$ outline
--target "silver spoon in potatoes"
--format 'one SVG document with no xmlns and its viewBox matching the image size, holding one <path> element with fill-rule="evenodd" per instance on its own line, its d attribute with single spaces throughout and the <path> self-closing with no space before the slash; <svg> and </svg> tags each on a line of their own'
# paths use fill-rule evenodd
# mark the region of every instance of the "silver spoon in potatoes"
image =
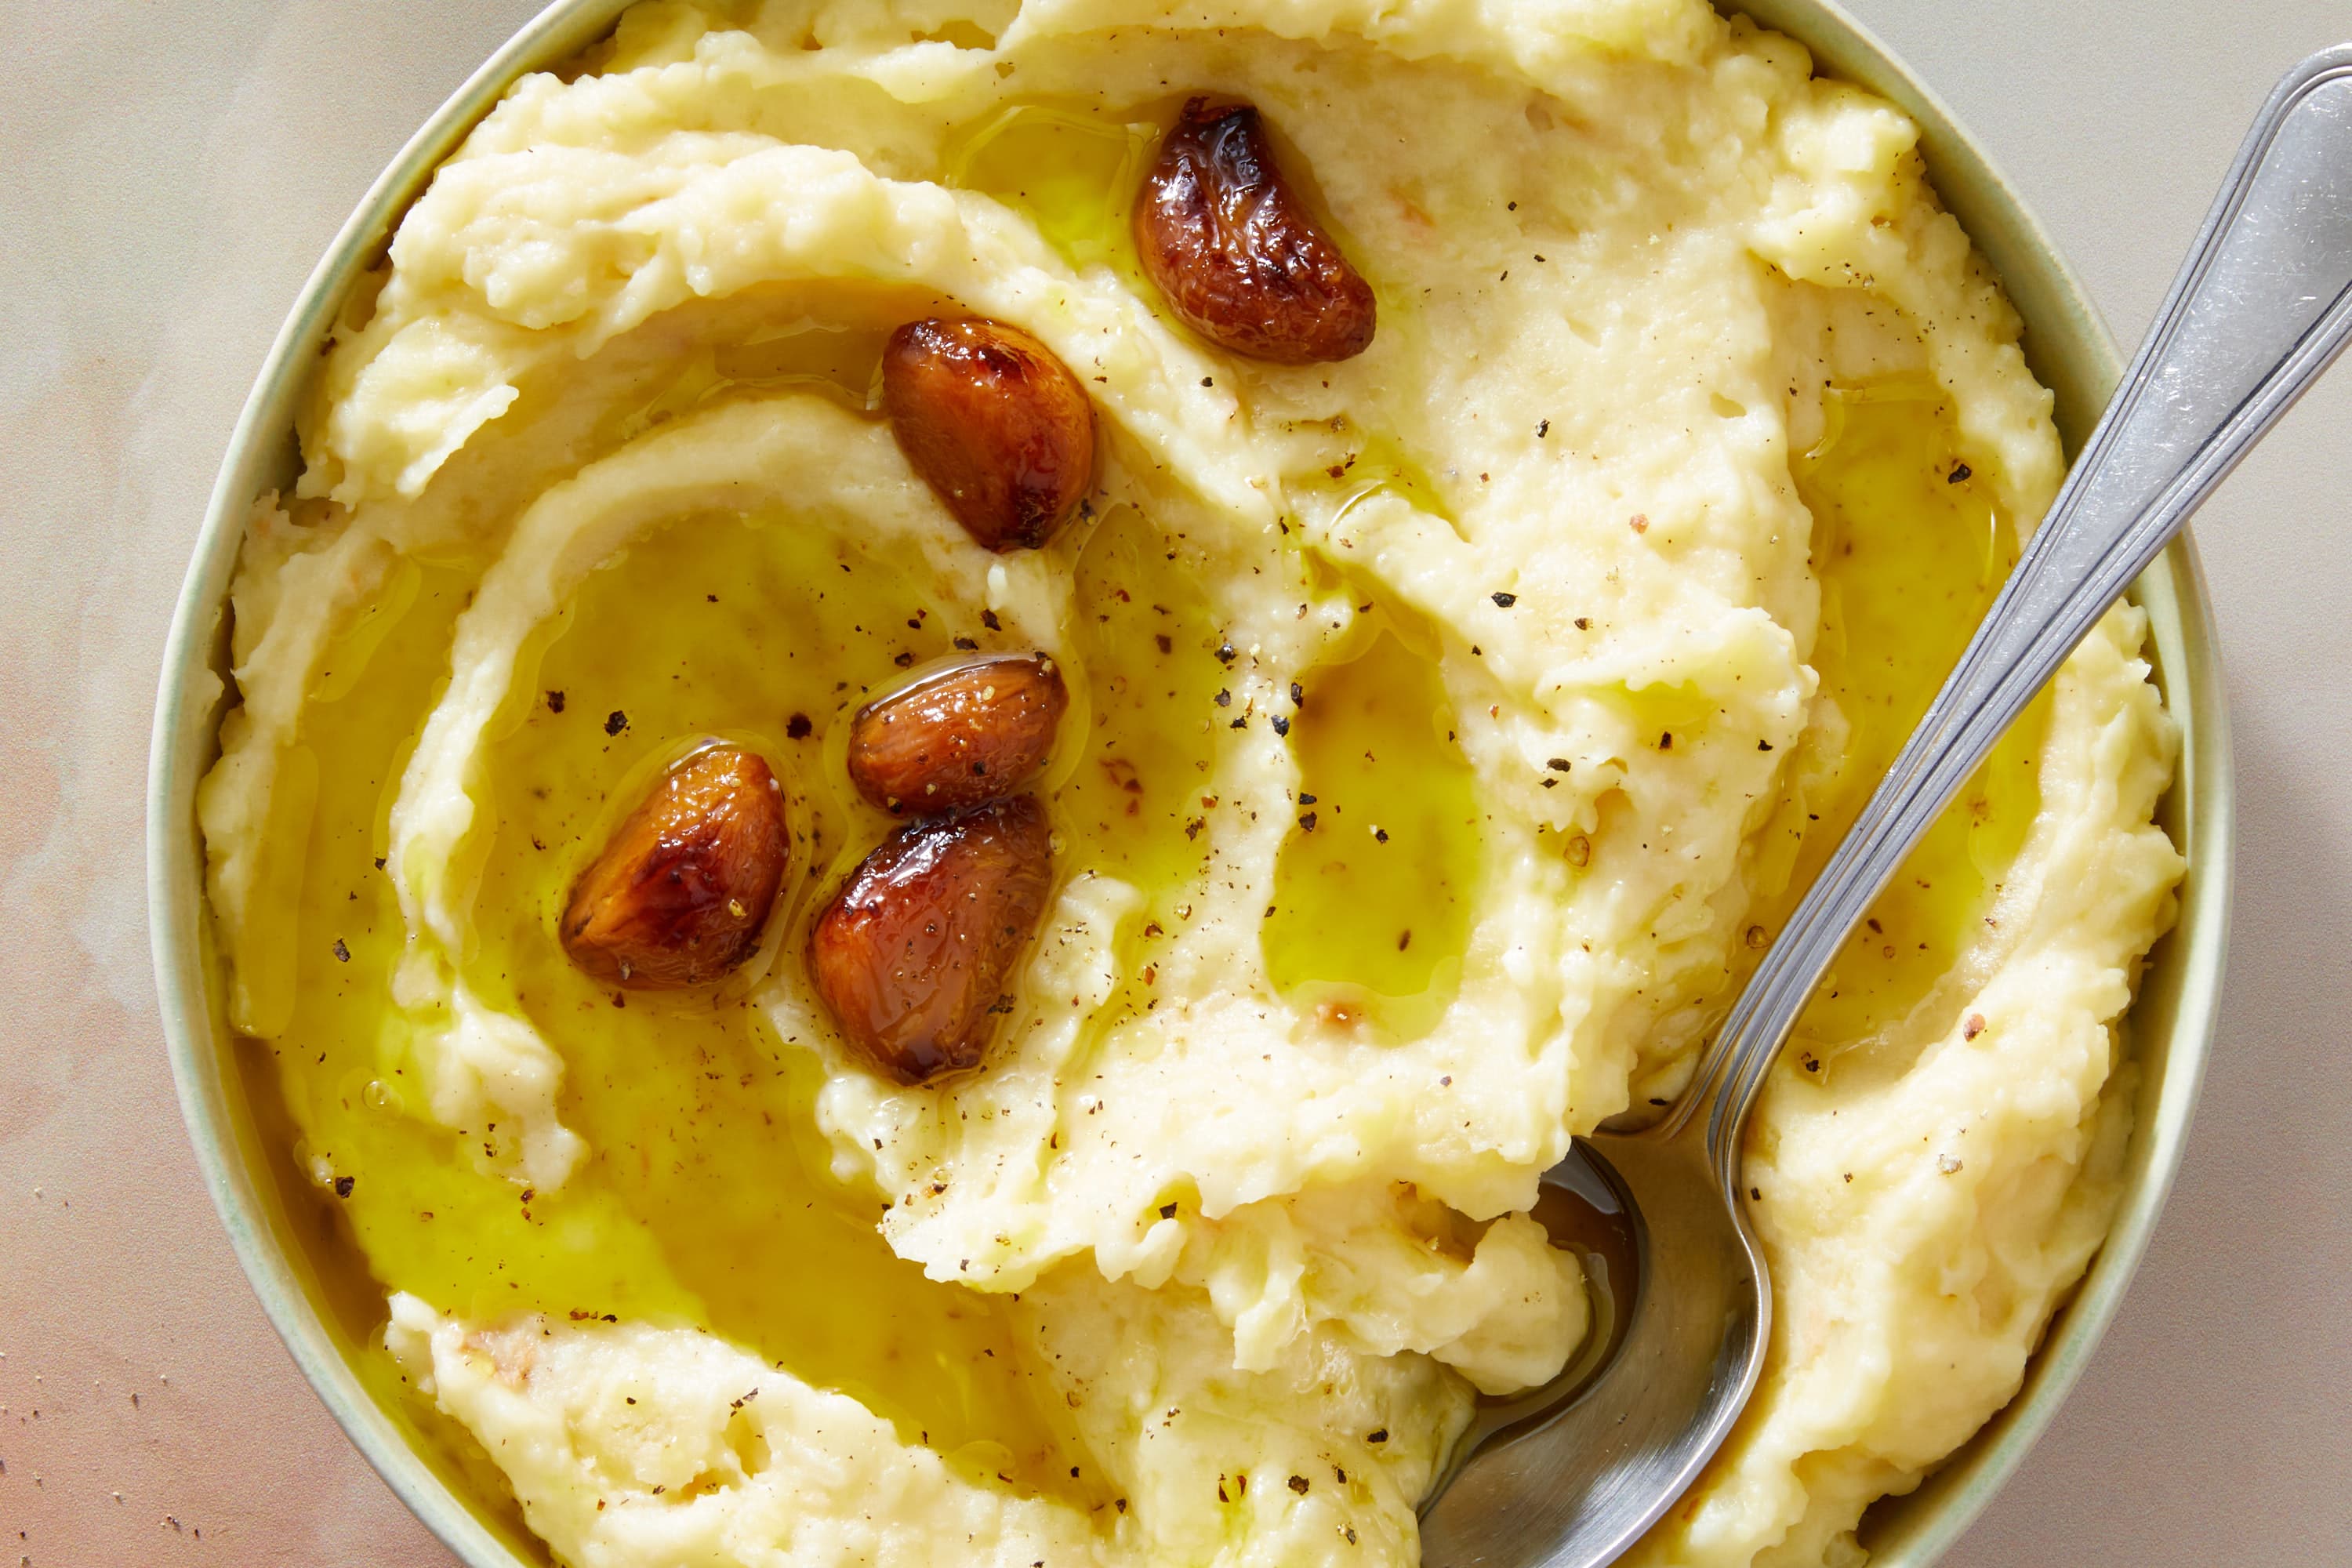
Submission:
<svg viewBox="0 0 2352 1568">
<path fill-rule="evenodd" d="M 1741 994 L 1679 1099 L 1652 1128 L 1586 1140 L 1544 1183 L 1584 1213 L 1620 1226 L 1633 1279 L 1613 1268 L 1598 1340 L 1549 1387 L 1484 1412 L 1422 1514 L 1426 1568 L 1594 1568 L 1615 1560 L 1675 1503 L 1728 1436 L 1756 1387 L 1770 1336 L 1771 1283 L 1738 1178 L 1745 1121 L 1796 1019 L 1846 938 L 1921 837 L 2063 661 L 2242 457 L 2341 352 L 2352 331 L 2352 44 L 2313 56 L 2284 77 L 2255 121 L 2162 310 L 2047 516 L 1927 713 Z"/>
</svg>

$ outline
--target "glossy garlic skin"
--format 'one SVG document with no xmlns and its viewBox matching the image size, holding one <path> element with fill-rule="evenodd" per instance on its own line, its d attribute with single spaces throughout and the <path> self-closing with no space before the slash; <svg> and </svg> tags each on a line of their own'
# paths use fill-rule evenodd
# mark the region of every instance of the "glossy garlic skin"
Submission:
<svg viewBox="0 0 2352 1568">
<path fill-rule="evenodd" d="M 1220 347 L 1250 358 L 1288 365 L 1342 361 L 1362 353 L 1374 338 L 1377 312 L 1373 291 L 1285 181 L 1255 108 L 1245 105 L 1212 108 L 1204 99 L 1193 99 L 1165 140 L 1137 208 L 1137 237 L 1144 271 L 1181 321 Z"/>
<path fill-rule="evenodd" d="M 757 948 L 790 859 L 790 840 L 780 784 L 764 760 L 740 747 L 713 746 L 695 753 L 665 774 L 578 879 L 559 925 L 560 940 L 575 964 L 593 976 L 627 989 L 668 990 L 710 984 L 741 964 Z"/>
<path fill-rule="evenodd" d="M 1044 910 L 1053 879 L 1050 833 L 1045 810 L 1034 796 L 1024 795 L 900 828 L 866 858 L 816 920 L 807 946 L 810 979 L 847 1037 L 877 1068 L 904 1084 L 980 1065 L 995 1019 L 1011 1009 L 1010 980 Z"/>
<path fill-rule="evenodd" d="M 1039 654 L 980 658 L 946 668 L 861 709 L 853 720 L 846 764 L 851 780 L 866 801 L 896 816 L 938 814 L 969 807 L 1020 791 L 1034 781 L 1048 761 L 1069 697 L 1062 675 L 1052 657 Z"/>
<path fill-rule="evenodd" d="M 891 334 L 882 365 L 883 407 L 907 459 L 977 542 L 996 552 L 1042 547 L 1073 517 L 1092 483 L 1095 434 L 1093 406 L 1070 370 L 1029 332 L 991 320 L 910 321 Z"/>
</svg>

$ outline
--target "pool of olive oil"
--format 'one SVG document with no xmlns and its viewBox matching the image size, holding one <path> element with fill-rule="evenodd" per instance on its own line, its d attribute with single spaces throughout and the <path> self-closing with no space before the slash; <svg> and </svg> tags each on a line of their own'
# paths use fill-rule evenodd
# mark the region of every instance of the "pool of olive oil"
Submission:
<svg viewBox="0 0 2352 1568">
<path fill-rule="evenodd" d="M 1856 816 L 1955 663 L 2018 558 L 2017 531 L 1992 499 L 1991 487 L 1958 459 L 1953 417 L 1939 388 L 1906 381 L 1840 390 L 1832 398 L 1823 438 L 1794 466 L 1800 492 L 1815 520 L 1811 556 L 1822 587 L 1821 625 L 1811 661 L 1849 729 L 1834 753 L 1820 735 L 1809 736 L 1786 773 L 1792 786 L 1756 840 L 1755 903 L 1735 967 L 1743 979 Z M 1823 1072 L 1839 1055 L 1909 1016 L 1976 939 L 2040 807 L 2038 775 L 2050 705 L 2046 695 L 2032 705 L 1934 826 L 1843 949 L 1797 1027 L 1792 1047 L 1801 1066 Z"/>
<path fill-rule="evenodd" d="M 823 867 L 830 841 L 872 832 L 818 765 L 829 728 L 908 665 L 950 653 L 952 637 L 992 635 L 827 535 L 782 516 L 685 518 L 589 580 L 511 709 L 482 769 L 491 823 L 467 983 L 531 1020 L 567 1063 L 562 1114 L 593 1152 L 560 1192 L 538 1193 L 477 1169 L 472 1151 L 425 1118 L 403 1019 L 387 1000 L 403 928 L 382 868 L 389 807 L 412 736 L 443 681 L 449 630 L 469 584 L 430 568 L 372 659 L 313 708 L 305 740 L 320 782 L 294 939 L 299 956 L 296 1014 L 276 1053 L 301 1165 L 352 1178 L 338 1208 L 358 1254 L 323 1262 L 471 1318 L 525 1311 L 707 1327 L 817 1384 L 851 1394 L 961 1467 L 1034 1491 L 1084 1492 L 1066 1457 L 1078 1451 L 1055 1399 L 1041 1398 L 992 1299 L 932 1281 L 890 1252 L 875 1229 L 880 1205 L 835 1184 L 812 1114 L 813 1068 L 743 1001 L 603 991 L 564 961 L 552 929 L 572 880 L 654 768 L 707 736 L 743 739 L 777 760 L 796 795 L 804 866 Z"/>
<path fill-rule="evenodd" d="M 1457 744 L 1432 635 L 1399 613 L 1379 611 L 1359 622 L 1349 647 L 1304 678 L 1291 737 L 1301 776 L 1294 806 L 1297 826 L 1276 858 L 1274 900 L 1260 934 L 1270 981 L 1295 1005 L 1371 1019 L 1393 1038 L 1414 1038 L 1434 1026 L 1458 989 L 1484 857 L 1475 776 Z"/>
<path fill-rule="evenodd" d="M 1148 299 L 1131 226 L 1135 196 L 1160 134 L 1175 117 L 1173 105 L 1160 105 L 1123 116 L 1111 116 L 1089 106 L 1034 102 L 1012 105 L 957 139 L 948 153 L 946 184 L 980 192 L 1021 213 L 1076 268 L 1108 267 Z"/>
</svg>

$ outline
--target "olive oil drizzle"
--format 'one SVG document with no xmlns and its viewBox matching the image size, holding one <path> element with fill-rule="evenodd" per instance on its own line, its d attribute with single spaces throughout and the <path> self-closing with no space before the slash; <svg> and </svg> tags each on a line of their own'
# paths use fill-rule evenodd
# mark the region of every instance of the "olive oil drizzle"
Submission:
<svg viewBox="0 0 2352 1568">
<path fill-rule="evenodd" d="M 1822 731 L 1811 731 L 1785 773 L 1790 787 L 1753 844 L 1751 921 L 1734 952 L 1733 986 L 1742 981 L 1862 807 L 2001 587 L 2019 549 L 2014 524 L 1994 502 L 1990 486 L 1958 457 L 1956 425 L 1943 393 L 1921 380 L 1904 380 L 1832 390 L 1823 437 L 1792 465 L 1800 493 L 1815 520 L 1811 555 L 1822 590 L 1821 626 L 1811 660 L 1848 727 L 1838 750 Z M 1998 748 L 1912 856 L 1843 950 L 1796 1028 L 1789 1056 L 1800 1070 L 1821 1079 L 1839 1058 L 1871 1042 L 1912 1047 L 1949 1029 L 1951 1017 L 1911 1018 L 1966 953 L 2000 940 L 1992 908 L 2040 808 L 2038 777 L 2050 700 L 2046 693 Z"/>
<path fill-rule="evenodd" d="M 877 1234 L 877 1205 L 837 1184 L 812 1110 L 819 1071 L 742 998 L 605 993 L 563 960 L 551 929 L 572 878 L 651 769 L 709 735 L 752 743 L 794 790 L 805 865 L 874 816 L 815 765 L 829 732 L 868 690 L 894 684 L 901 667 L 997 634 L 790 516 L 684 519 L 585 585 L 483 770 L 491 818 L 467 984 L 530 1018 L 567 1060 L 562 1120 L 586 1139 L 592 1158 L 559 1193 L 522 1190 L 474 1158 L 496 1128 L 453 1133 L 426 1120 L 402 1014 L 386 1003 L 403 928 L 386 880 L 373 864 L 405 733 L 389 716 L 421 718 L 435 696 L 464 581 L 428 570 L 422 591 L 342 695 L 314 707 L 308 738 L 320 771 L 317 814 L 294 941 L 302 963 L 279 1073 L 304 1164 L 325 1175 L 360 1254 L 322 1259 L 472 1320 L 541 1310 L 560 1320 L 613 1320 L 709 1329 L 817 1384 L 847 1392 L 969 1473 L 1052 1495 L 1088 1496 L 1092 1481 L 1067 1474 L 1082 1446 L 1024 1357 L 999 1300 L 928 1279 Z M 867 678 L 840 689 L 836 670 Z"/>
<path fill-rule="evenodd" d="M 1289 740 L 1301 770 L 1291 832 L 1276 858 L 1273 903 L 1260 932 L 1269 979 L 1292 1005 L 1331 1025 L 1370 1019 L 1391 1039 L 1416 1038 L 1434 1027 L 1459 988 L 1486 858 L 1476 776 L 1458 746 L 1433 645 L 1408 646 L 1429 635 L 1397 612 L 1379 610 L 1359 621 L 1342 656 L 1303 677 Z"/>
<path fill-rule="evenodd" d="M 523 1189 L 485 1168 L 496 1127 L 448 1131 L 426 1117 L 406 1017 L 387 1004 L 404 930 L 381 864 L 401 765 L 445 679 L 450 629 L 472 584 L 458 567 L 403 563 L 372 610 L 337 640 L 283 779 L 311 825 L 299 895 L 284 904 L 294 1019 L 274 1056 L 297 1168 L 350 1243 L 311 1249 L 358 1342 L 384 1290 L 408 1290 L 469 1320 L 541 1310 L 558 1319 L 700 1327 L 867 1405 L 971 1475 L 1090 1504 L 1099 1485 L 1074 1428 L 994 1298 L 928 1279 L 879 1237 L 879 1205 L 836 1184 L 814 1111 L 819 1069 L 736 991 L 710 999 L 605 993 L 563 962 L 551 928 L 572 878 L 651 769 L 715 735 L 757 748 L 793 792 L 797 864 L 778 930 L 798 932 L 812 900 L 889 824 L 845 794 L 835 731 L 857 705 L 931 660 L 1006 645 L 992 627 L 787 514 L 684 518 L 593 579 L 531 653 L 537 670 L 488 758 L 478 946 L 462 960 L 469 986 L 531 1018 L 567 1061 L 562 1116 L 593 1153 L 561 1193 Z M 1278 709 L 1301 773 L 1260 940 L 1269 980 L 1299 1010 L 1407 1039 L 1433 1028 L 1458 989 L 1485 862 L 1475 778 L 1454 739 L 1431 632 L 1387 609 L 1366 616 Z M 1908 382 L 1836 391 L 1827 435 L 1792 466 L 1812 515 L 1823 615 L 1812 661 L 1850 726 L 1839 751 L 1811 736 L 1786 770 L 1790 792 L 1754 839 L 1752 940 L 1734 945 L 1733 988 L 1832 847 L 1979 620 L 2016 554 L 2014 530 L 1956 456 L 1952 416 L 1935 387 Z M 1210 814 L 1243 806 L 1205 794 L 1222 671 L 1218 614 L 1143 510 L 1115 504 L 1068 551 L 1076 584 L 1074 704 L 1050 783 L 1066 860 L 1138 885 L 1146 906 L 1123 930 L 1118 1018 L 1153 1007 L 1154 933 L 1175 930 L 1208 868 Z M 1872 912 L 1799 1026 L 1797 1054 L 1819 1072 L 1917 1008 L 1984 928 L 2033 816 L 2044 705 L 2006 741 Z M 1138 180 L 1180 99 L 1117 115 L 1047 102 L 1013 105 L 949 144 L 947 182 L 1015 207 L 1076 268 L 1108 267 L 1148 301 L 1129 222 Z M 667 376 L 599 427 L 614 445 L 723 397 L 803 390 L 867 413 L 890 326 L 954 306 L 879 290 L 835 314 L 792 308 L 749 336 L 691 345 Z M 1383 492 L 1459 526 L 1431 475 L 1395 441 L 1359 433 L 1328 479 L 1338 515 Z M 481 1465 L 468 1439 L 446 1424 L 436 1433 L 455 1463 Z"/>
<path fill-rule="evenodd" d="M 1085 106 L 1030 102 L 1012 105 L 952 143 L 947 155 L 947 184 L 985 194 L 1024 215 L 1075 268 L 1108 267 L 1145 298 L 1150 298 L 1137 256 L 1131 224 L 1135 195 L 1153 149 L 1174 110 L 1120 119 Z"/>
</svg>

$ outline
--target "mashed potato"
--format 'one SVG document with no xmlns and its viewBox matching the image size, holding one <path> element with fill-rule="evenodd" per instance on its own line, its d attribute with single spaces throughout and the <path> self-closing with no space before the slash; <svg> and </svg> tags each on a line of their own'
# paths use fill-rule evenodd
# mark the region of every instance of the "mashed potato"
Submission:
<svg viewBox="0 0 2352 1568">
<path fill-rule="evenodd" d="M 716 8 L 648 0 L 572 71 L 524 79 L 437 174 L 341 323 L 303 419 L 300 481 L 257 508 L 234 594 L 237 708 L 199 803 L 237 1026 L 275 1051 L 303 1167 L 341 1208 L 389 1317 L 385 1345 L 456 1452 L 488 1455 L 533 1531 L 570 1563 L 1412 1563 L 1415 1510 L 1476 1400 L 1549 1378 L 1586 1331 L 1584 1270 L 1525 1212 L 1573 1134 L 1675 1094 L 1704 1037 L 1956 653 L 2062 476 L 2060 447 L 1999 289 L 1921 179 L 1912 124 L 1885 102 L 1812 77 L 1801 47 L 1688 0 L 1151 5 L 843 0 Z M 1732 1446 L 1635 1556 L 1648 1563 L 1850 1563 L 1861 1510 L 1916 1481 L 2000 1406 L 2111 1215 L 2127 1115 L 2114 1028 L 2181 868 L 2151 818 L 2175 745 L 2126 606 L 2110 615 L 1882 900 L 1811 1011 L 1755 1121 L 1748 1172 L 1780 1301 L 1765 1383 Z M 837 1035 L 799 958 L 814 908 L 891 826 L 843 778 L 847 715 L 930 660 L 970 648 L 1050 653 L 1074 701 L 1048 784 L 1057 888 L 984 1069 L 911 1088 L 877 1075 Z M 1191 94 L 1249 100 L 1380 301 L 1379 334 L 1360 358 L 1296 368 L 1236 359 L 1176 324 L 1139 269 L 1128 213 L 1154 143 Z M 757 749 L 785 781 L 795 860 L 761 956 L 712 994 L 610 993 L 566 963 L 553 935 L 567 888 L 665 763 L 706 735 Z M 1102 448 L 1083 521 L 1045 550 L 992 555 L 961 531 L 870 410 L 883 336 L 933 313 L 993 317 L 1050 346 L 1093 398 Z"/>
</svg>

